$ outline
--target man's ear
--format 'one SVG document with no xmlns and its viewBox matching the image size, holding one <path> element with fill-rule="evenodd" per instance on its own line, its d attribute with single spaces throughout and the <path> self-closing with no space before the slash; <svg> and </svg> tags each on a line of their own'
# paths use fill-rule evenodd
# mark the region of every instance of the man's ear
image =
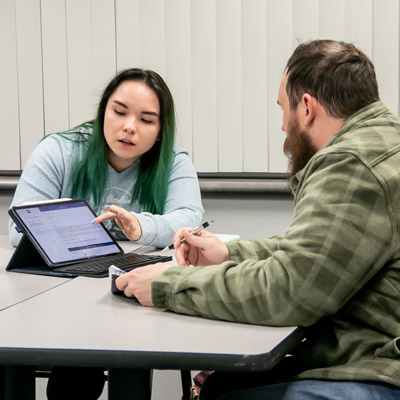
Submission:
<svg viewBox="0 0 400 400">
<path fill-rule="evenodd" d="M 310 95 L 306 93 L 306 94 L 303 95 L 302 100 L 302 104 L 304 108 L 304 122 L 307 127 L 311 126 L 316 116 L 316 111 L 317 113 L 316 107 L 316 103 L 315 98 L 314 98 Z"/>
</svg>

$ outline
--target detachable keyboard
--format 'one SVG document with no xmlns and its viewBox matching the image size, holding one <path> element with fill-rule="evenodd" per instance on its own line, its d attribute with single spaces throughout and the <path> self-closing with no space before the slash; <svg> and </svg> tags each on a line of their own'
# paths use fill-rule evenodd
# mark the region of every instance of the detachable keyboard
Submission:
<svg viewBox="0 0 400 400">
<path fill-rule="evenodd" d="M 79 275 L 92 275 L 96 276 L 108 274 L 108 269 L 110 265 L 114 265 L 123 270 L 129 271 L 135 268 L 159 262 L 164 262 L 172 260 L 172 256 L 165 256 L 141 254 L 128 253 L 126 254 L 120 255 L 113 257 L 111 256 L 81 263 L 73 264 L 66 266 L 58 267 L 53 270 L 57 272 L 68 273 Z"/>
</svg>

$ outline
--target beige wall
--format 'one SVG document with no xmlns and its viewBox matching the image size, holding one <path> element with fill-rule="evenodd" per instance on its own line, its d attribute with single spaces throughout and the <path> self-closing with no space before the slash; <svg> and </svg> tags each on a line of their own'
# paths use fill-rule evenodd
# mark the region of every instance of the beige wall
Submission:
<svg viewBox="0 0 400 400">
<path fill-rule="evenodd" d="M 277 89 L 286 60 L 298 42 L 315 38 L 329 38 L 353 41 L 375 61 L 382 99 L 393 112 L 399 113 L 399 0 L 0 0 L 0 85 L 2 92 L 0 99 L 0 120 L 2 143 L 8 145 L 0 146 L 0 170 L 17 170 L 22 169 L 33 148 L 44 134 L 62 130 L 92 118 L 99 95 L 104 85 L 118 70 L 135 66 L 154 69 L 165 78 L 174 95 L 178 115 L 179 143 L 190 150 L 197 172 L 282 172 L 286 170 L 286 160 L 282 152 L 281 112 L 276 103 Z"/>
</svg>

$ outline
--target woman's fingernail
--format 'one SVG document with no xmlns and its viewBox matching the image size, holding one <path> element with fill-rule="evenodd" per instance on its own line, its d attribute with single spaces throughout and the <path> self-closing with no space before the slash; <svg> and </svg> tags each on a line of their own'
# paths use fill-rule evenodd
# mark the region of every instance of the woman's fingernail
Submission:
<svg viewBox="0 0 400 400">
<path fill-rule="evenodd" d="M 133 225 L 134 224 L 130 223 L 130 227 L 133 227 Z"/>
<path fill-rule="evenodd" d="M 96 218 L 91 221 L 92 224 L 96 222 Z"/>
<path fill-rule="evenodd" d="M 105 208 L 110 208 L 110 205 L 105 205 Z"/>
<path fill-rule="evenodd" d="M 121 216 L 125 215 L 121 212 L 118 214 Z"/>
</svg>

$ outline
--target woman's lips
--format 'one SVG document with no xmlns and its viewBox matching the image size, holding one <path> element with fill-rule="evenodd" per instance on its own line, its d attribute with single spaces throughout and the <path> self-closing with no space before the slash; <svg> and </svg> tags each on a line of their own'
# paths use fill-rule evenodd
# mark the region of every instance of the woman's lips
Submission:
<svg viewBox="0 0 400 400">
<path fill-rule="evenodd" d="M 131 141 L 123 139 L 121 139 L 117 141 L 122 144 L 125 147 L 130 147 L 135 146 L 134 143 L 131 142 Z"/>
</svg>

